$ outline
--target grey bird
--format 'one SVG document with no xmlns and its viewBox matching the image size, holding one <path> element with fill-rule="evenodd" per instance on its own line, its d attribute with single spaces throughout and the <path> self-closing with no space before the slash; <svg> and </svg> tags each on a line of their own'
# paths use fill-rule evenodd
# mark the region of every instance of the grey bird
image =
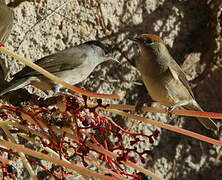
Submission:
<svg viewBox="0 0 222 180">
<path fill-rule="evenodd" d="M 141 52 L 137 63 L 137 67 L 141 74 L 144 83 L 152 99 L 168 107 L 172 110 L 178 107 L 184 107 L 185 109 L 192 110 L 203 111 L 199 104 L 195 100 L 193 93 L 186 77 L 184 73 L 180 67 L 172 57 L 169 52 L 164 43 L 158 36 L 151 34 L 142 34 L 132 39 L 130 39 L 136 42 L 139 46 Z M 217 126 L 212 119 L 208 118 L 198 118 L 202 125 L 208 129 L 213 130 L 218 130 Z"/>
<path fill-rule="evenodd" d="M 116 61 L 112 56 L 110 49 L 108 46 L 97 40 L 92 40 L 94 41 L 89 41 L 79 45 L 61 51 L 51 55 L 47 56 L 35 61 L 36 64 L 67 82 L 73 85 L 78 83 L 86 79 L 94 69 L 98 65 L 108 60 L 112 60 Z M 54 90 L 52 91 L 58 92 L 61 87 L 60 85 L 53 82 L 38 72 L 27 66 L 19 72 L 13 75 L 13 79 L 8 83 L 4 89 L 0 91 L 0 96 L 1 96 L 10 91 L 16 90 L 22 88 L 27 85 L 32 85 L 43 91 L 50 90 Z"/>
</svg>

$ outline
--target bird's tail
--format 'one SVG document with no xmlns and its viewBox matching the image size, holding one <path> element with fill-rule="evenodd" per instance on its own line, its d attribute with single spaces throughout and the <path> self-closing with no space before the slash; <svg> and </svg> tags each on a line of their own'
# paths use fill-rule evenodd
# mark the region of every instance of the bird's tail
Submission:
<svg viewBox="0 0 222 180">
<path fill-rule="evenodd" d="M 22 88 L 30 83 L 30 81 L 27 81 L 27 78 L 22 78 L 20 79 L 14 79 L 12 80 L 4 86 L 2 88 L 1 86 L 0 92 L 0 96 L 2 96 L 7 93 L 11 91 L 12 91 Z"/>
<path fill-rule="evenodd" d="M 218 127 L 214 121 L 210 118 L 206 118 L 198 117 L 197 119 L 199 120 L 202 125 L 206 128 L 214 131 L 218 131 Z M 190 110 L 203 111 L 204 111 L 196 101 L 191 105 L 186 106 L 186 109 Z"/>
</svg>

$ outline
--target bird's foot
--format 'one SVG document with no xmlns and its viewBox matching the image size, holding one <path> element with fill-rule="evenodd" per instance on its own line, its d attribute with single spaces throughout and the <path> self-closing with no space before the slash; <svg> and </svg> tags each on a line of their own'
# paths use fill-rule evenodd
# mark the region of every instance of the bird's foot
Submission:
<svg viewBox="0 0 222 180">
<path fill-rule="evenodd" d="M 135 112 L 139 114 L 140 114 L 144 111 L 142 111 L 143 105 L 146 103 L 140 103 L 140 102 L 136 104 L 135 108 Z"/>
<path fill-rule="evenodd" d="M 151 97 L 149 96 L 147 91 L 143 83 L 142 82 L 142 86 L 139 82 L 139 84 L 133 84 L 137 87 L 135 88 L 138 88 L 138 92 L 139 92 L 138 96 L 137 100 L 138 99 L 135 106 L 135 112 L 139 114 L 143 113 L 142 109 L 145 103 L 148 106 L 150 106 L 152 103 L 153 102 Z"/>
<path fill-rule="evenodd" d="M 171 112 L 176 108 L 173 106 L 169 106 L 171 107 L 167 107 L 166 111 L 166 115 L 168 119 L 171 119 L 173 114 Z"/>
<path fill-rule="evenodd" d="M 172 111 L 176 109 L 176 108 L 180 108 L 181 107 L 189 104 L 191 102 L 187 101 L 180 101 L 182 102 L 177 103 L 174 105 L 167 108 L 167 117 L 170 118 L 172 117 Z"/>
<path fill-rule="evenodd" d="M 67 92 L 65 91 L 58 91 L 54 93 L 53 96 L 63 96 L 67 94 Z"/>
</svg>

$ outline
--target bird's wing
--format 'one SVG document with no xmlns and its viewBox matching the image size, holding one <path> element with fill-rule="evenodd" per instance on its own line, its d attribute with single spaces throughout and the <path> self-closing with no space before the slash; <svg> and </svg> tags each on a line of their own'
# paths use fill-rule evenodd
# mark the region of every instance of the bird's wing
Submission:
<svg viewBox="0 0 222 180">
<path fill-rule="evenodd" d="M 79 51 L 79 48 L 71 48 L 58 52 L 60 53 L 53 54 L 42 58 L 34 62 L 36 63 L 36 64 L 51 73 L 57 74 L 55 73 L 68 70 L 71 70 L 77 67 L 82 64 L 81 60 L 83 56 L 85 56 L 87 55 Z M 19 72 L 12 76 L 15 78 L 21 78 L 31 76 L 37 76 L 41 75 L 40 73 L 31 68 L 27 66 L 24 68 Z"/>
<path fill-rule="evenodd" d="M 170 61 L 169 68 L 170 71 L 175 79 L 179 80 L 188 90 L 191 96 L 194 98 L 194 95 L 187 79 L 185 74 L 177 63 L 173 60 L 174 61 Z"/>
</svg>

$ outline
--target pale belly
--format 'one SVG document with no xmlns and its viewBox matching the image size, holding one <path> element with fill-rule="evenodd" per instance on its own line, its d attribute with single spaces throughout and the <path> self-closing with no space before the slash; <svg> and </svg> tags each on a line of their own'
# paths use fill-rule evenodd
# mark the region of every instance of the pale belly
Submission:
<svg viewBox="0 0 222 180">
<path fill-rule="evenodd" d="M 56 76 L 60 77 L 60 78 L 69 83 L 73 85 L 77 84 L 78 83 L 79 83 L 84 80 L 89 76 L 93 69 L 91 70 L 88 68 L 84 66 L 85 67 L 78 67 L 78 69 L 75 69 L 71 71 L 69 70 L 70 71 L 65 71 L 57 73 L 56 72 Z"/>
</svg>

